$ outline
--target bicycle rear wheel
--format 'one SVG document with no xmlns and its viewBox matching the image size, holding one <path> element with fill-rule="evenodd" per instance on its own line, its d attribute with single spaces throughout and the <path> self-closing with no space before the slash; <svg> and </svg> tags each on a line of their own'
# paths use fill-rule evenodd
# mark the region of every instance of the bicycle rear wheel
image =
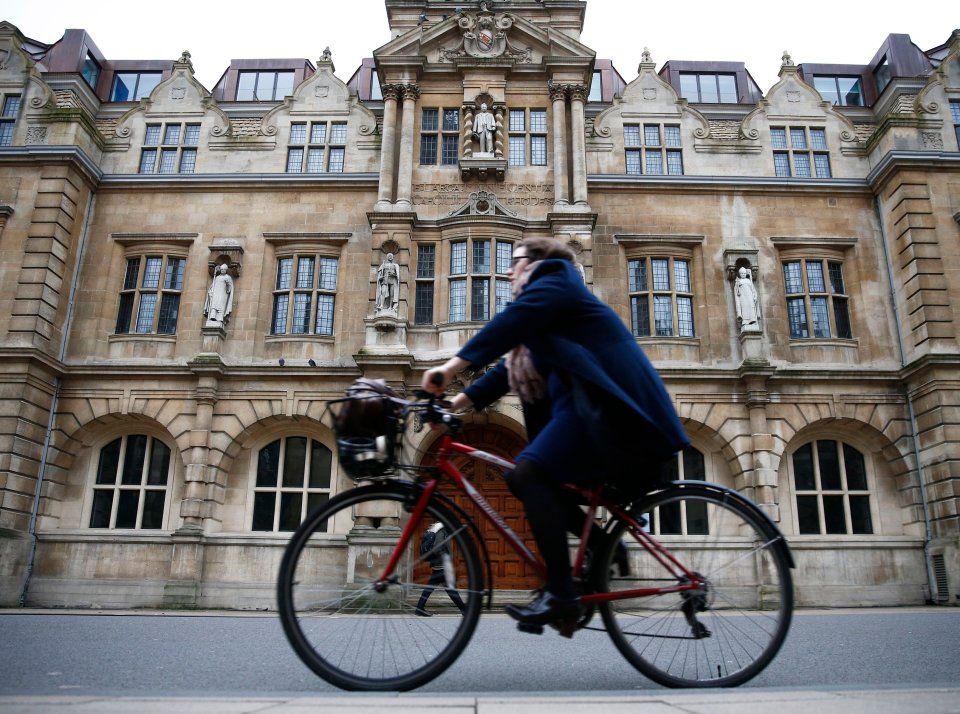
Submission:
<svg viewBox="0 0 960 714">
<path fill-rule="evenodd" d="M 785 638 L 792 618 L 793 596 L 790 555 L 777 528 L 750 503 L 715 489 L 695 486 L 679 486 L 648 496 L 632 507 L 633 517 L 646 516 L 646 529 L 689 570 L 705 578 L 705 585 L 695 590 L 602 602 L 599 609 L 611 639 L 628 661 L 649 678 L 667 687 L 720 687 L 741 685 L 762 671 L 777 653 Z M 624 522 L 614 524 L 606 551 L 601 556 L 603 582 L 598 585 L 599 592 L 680 586 L 689 581 L 644 552 L 631 560 L 632 574 L 623 579 L 610 574 L 615 545 L 625 535 L 627 543 L 635 542 Z"/>
<path fill-rule="evenodd" d="M 396 547 L 420 491 L 406 484 L 388 483 L 355 488 L 338 496 L 310 515 L 293 535 L 282 560 L 278 582 L 278 607 L 285 634 L 304 663 L 325 680 L 347 690 L 409 690 L 430 681 L 453 663 L 470 640 L 479 618 L 482 601 L 482 568 L 468 527 L 437 499 L 432 499 L 413 531 L 414 535 L 386 583 L 376 584 Z M 421 540 L 428 527 L 440 522 L 444 534 L 434 542 L 433 549 L 421 556 Z"/>
</svg>

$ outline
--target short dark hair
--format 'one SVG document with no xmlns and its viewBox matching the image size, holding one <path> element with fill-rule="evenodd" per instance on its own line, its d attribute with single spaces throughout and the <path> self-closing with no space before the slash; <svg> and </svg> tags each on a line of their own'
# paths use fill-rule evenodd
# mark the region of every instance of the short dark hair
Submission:
<svg viewBox="0 0 960 714">
<path fill-rule="evenodd" d="M 553 238 L 528 238 L 520 242 L 517 246 L 524 248 L 528 257 L 533 261 L 548 259 L 560 259 L 575 263 L 575 256 L 572 250 L 568 246 Z"/>
</svg>

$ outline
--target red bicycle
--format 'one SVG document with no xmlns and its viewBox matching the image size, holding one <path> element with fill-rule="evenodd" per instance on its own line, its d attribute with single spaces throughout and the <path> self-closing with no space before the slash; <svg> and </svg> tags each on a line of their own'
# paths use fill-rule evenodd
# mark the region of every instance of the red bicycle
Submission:
<svg viewBox="0 0 960 714">
<path fill-rule="evenodd" d="M 447 669 L 466 647 L 477 625 L 485 596 L 490 609 L 493 589 L 489 555 L 474 518 L 438 488 L 442 480 L 466 494 L 520 557 L 541 575 L 545 567 L 450 459 L 457 454 L 512 469 L 512 462 L 454 440 L 462 421 L 431 396 L 420 392 L 416 401 L 371 394 L 332 402 L 341 465 L 364 485 L 345 491 L 311 513 L 292 536 L 283 558 L 278 579 L 278 607 L 285 633 L 300 658 L 322 679 L 349 690 L 408 690 L 423 685 Z M 581 590 L 583 609 L 578 627 L 593 628 L 597 615 L 617 648 L 645 676 L 668 687 L 721 687 L 741 685 L 762 671 L 778 652 L 788 632 L 793 610 L 792 556 L 780 530 L 756 505 L 735 491 L 709 482 L 676 481 L 634 500 L 608 486 L 591 489 L 569 487 L 581 496 L 588 517 L 573 560 L 574 576 Z M 399 464 L 404 426 L 411 420 L 444 428 L 433 466 Z M 337 417 L 358 403 L 380 406 L 362 420 L 364 434 Z M 619 543 L 627 545 L 630 575 L 614 573 Z M 590 543 L 590 522 L 603 522 L 604 536 L 601 543 Z M 428 549 L 421 548 L 422 537 L 430 528 L 444 535 Z M 425 616 L 424 596 L 433 598 L 435 616 Z"/>
</svg>

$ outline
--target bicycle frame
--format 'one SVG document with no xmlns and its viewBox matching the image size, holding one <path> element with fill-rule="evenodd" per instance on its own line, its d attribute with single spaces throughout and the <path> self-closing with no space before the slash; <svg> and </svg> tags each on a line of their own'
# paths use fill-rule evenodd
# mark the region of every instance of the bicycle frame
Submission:
<svg viewBox="0 0 960 714">
<path fill-rule="evenodd" d="M 678 585 L 620 590 L 616 592 L 584 594 L 582 603 L 587 604 L 662 594 L 699 590 L 705 584 L 702 576 L 689 570 L 663 545 L 647 532 L 629 512 L 602 497 L 602 489 L 591 490 L 566 484 L 567 489 L 587 498 L 588 507 L 579 546 L 574 560 L 573 573 L 575 577 L 581 576 L 590 530 L 598 508 L 603 507 L 628 524 L 628 529 L 642 547 L 677 579 Z M 470 498 L 515 552 L 542 578 L 546 575 L 545 566 L 473 485 L 449 459 L 454 453 L 490 463 L 508 471 L 516 467 L 513 462 L 490 453 L 455 441 L 450 434 L 443 434 L 438 451 L 436 467 Z M 411 516 L 404 528 L 396 547 L 377 582 L 379 586 L 385 588 L 404 551 L 414 536 L 415 525 L 419 522 L 439 484 L 439 478 L 431 478 L 426 484 L 412 511 Z"/>
</svg>

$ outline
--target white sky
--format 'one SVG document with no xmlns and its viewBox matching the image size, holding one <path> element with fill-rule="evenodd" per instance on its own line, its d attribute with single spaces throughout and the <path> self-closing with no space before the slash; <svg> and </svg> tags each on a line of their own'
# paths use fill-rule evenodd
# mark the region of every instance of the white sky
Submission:
<svg viewBox="0 0 960 714">
<path fill-rule="evenodd" d="M 808 0 L 793 4 L 757 0 L 646 2 L 635 0 L 588 0 L 583 40 L 601 58 L 610 59 L 628 83 L 636 77 L 642 49 L 648 46 L 658 69 L 668 60 L 743 61 L 764 93 L 777 81 L 782 51 L 789 50 L 794 62 L 867 64 L 890 32 L 907 34 L 924 51 L 946 42 L 954 28 L 960 28 L 960 12 L 955 0 L 934 0 L 910 12 L 904 4 L 893 5 L 889 0 L 864 1 Z M 233 58 L 304 57 L 315 63 L 325 47 L 329 45 L 338 76 L 346 82 L 364 58 L 390 39 L 383 0 L 321 0 L 275 4 L 245 0 L 215 3 L 207 0 L 178 5 L 109 0 L 12 0 L 1 0 L 0 18 L 16 25 L 26 36 L 48 44 L 57 41 L 67 28 L 85 28 L 108 59 L 177 59 L 185 48 L 190 51 L 198 80 L 210 90 Z M 449 0 L 452 13 L 455 6 L 476 7 L 470 0 Z"/>
</svg>

